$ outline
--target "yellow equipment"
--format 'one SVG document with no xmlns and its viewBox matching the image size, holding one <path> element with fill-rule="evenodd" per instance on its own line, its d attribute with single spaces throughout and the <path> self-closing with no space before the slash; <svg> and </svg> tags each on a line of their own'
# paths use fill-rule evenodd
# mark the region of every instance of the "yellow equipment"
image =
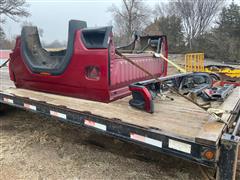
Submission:
<svg viewBox="0 0 240 180">
<path fill-rule="evenodd" d="M 240 78 L 240 68 L 235 68 L 227 66 L 216 65 L 208 66 L 204 66 L 204 53 L 187 53 L 189 54 L 185 54 L 185 70 L 188 72 L 200 72 L 213 73 L 222 74 L 231 78 Z"/>
<path fill-rule="evenodd" d="M 240 69 L 233 69 L 228 67 L 216 68 L 207 68 L 206 66 L 205 71 L 206 72 L 210 73 L 214 72 L 219 74 L 223 74 L 229 77 L 234 78 L 240 78 Z"/>
<path fill-rule="evenodd" d="M 185 70 L 188 72 L 203 72 L 204 70 L 204 53 L 187 53 L 189 54 L 185 54 Z"/>
</svg>

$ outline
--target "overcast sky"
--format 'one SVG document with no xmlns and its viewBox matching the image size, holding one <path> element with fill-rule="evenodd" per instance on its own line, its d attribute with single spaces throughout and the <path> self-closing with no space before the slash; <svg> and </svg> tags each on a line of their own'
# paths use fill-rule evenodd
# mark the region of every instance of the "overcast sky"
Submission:
<svg viewBox="0 0 240 180">
<path fill-rule="evenodd" d="M 26 18 L 22 18 L 20 23 L 13 22 L 12 20 L 8 19 L 4 27 L 5 32 L 8 37 L 10 37 L 20 33 L 21 29 L 20 24 L 24 21 L 32 22 L 35 25 L 43 29 L 44 33 L 43 34 L 43 39 L 48 42 L 55 40 L 67 40 L 68 21 L 71 19 L 83 20 L 87 21 L 88 26 L 102 26 L 106 25 L 111 24 L 111 14 L 107 12 L 108 7 L 112 5 L 113 3 L 118 4 L 122 1 L 116 0 L 114 2 L 109 0 L 100 1 L 94 0 L 47 0 L 27 0 L 28 5 L 29 5 L 28 9 L 31 15 L 30 17 Z"/>
<path fill-rule="evenodd" d="M 87 21 L 88 27 L 98 26 L 102 26 L 111 25 L 112 21 L 111 13 L 107 11 L 112 4 L 121 5 L 121 0 L 26 0 L 29 6 L 28 9 L 31 15 L 30 17 L 26 18 L 22 18 L 19 23 L 14 22 L 8 18 L 7 21 L 3 26 L 7 37 L 13 37 L 20 33 L 21 29 L 20 24 L 25 21 L 31 22 L 35 25 L 43 29 L 44 33 L 42 39 L 46 42 L 50 42 L 54 40 L 67 41 L 68 20 L 74 19 Z M 157 3 L 161 2 L 165 2 L 167 0 L 146 0 L 147 4 L 153 7 Z M 240 4 L 240 0 L 234 0 L 239 4 Z"/>
</svg>

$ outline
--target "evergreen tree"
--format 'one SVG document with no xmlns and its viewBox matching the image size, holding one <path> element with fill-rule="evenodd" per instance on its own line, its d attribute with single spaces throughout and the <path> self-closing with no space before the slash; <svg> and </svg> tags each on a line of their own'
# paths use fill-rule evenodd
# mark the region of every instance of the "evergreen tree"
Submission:
<svg viewBox="0 0 240 180">
<path fill-rule="evenodd" d="M 233 2 L 232 3 L 228 8 L 223 8 L 221 13 L 220 16 L 220 20 L 218 21 L 218 25 L 217 30 L 222 33 L 226 35 L 228 35 L 228 37 L 232 37 L 236 38 L 237 36 L 239 39 L 240 35 L 240 6 L 239 6 Z"/>
<path fill-rule="evenodd" d="M 232 3 L 229 7 L 223 8 L 221 14 L 220 12 L 220 17 L 218 23 L 217 21 L 218 26 L 213 30 L 215 42 L 214 43 L 216 50 L 216 54 L 217 56 L 221 56 L 225 59 L 233 60 L 235 61 L 239 60 L 240 62 L 240 6 L 232 2 Z"/>
</svg>

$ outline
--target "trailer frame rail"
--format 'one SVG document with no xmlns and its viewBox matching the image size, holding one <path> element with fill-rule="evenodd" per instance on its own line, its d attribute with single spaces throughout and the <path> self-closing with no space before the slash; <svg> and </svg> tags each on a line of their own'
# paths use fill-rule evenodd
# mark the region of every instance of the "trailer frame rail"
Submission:
<svg viewBox="0 0 240 180">
<path fill-rule="evenodd" d="M 67 122 L 93 130 L 125 141 L 130 142 L 149 149 L 194 162 L 207 167 L 216 168 L 218 173 L 217 174 L 218 179 L 233 179 L 235 176 L 237 157 L 239 138 L 237 135 L 229 134 L 225 133 L 220 140 L 215 146 L 211 145 L 200 144 L 192 141 L 173 136 L 153 127 L 146 128 L 124 122 L 118 119 L 111 119 L 95 115 L 90 112 L 82 111 L 78 111 L 62 106 L 53 105 L 46 102 L 34 100 L 33 99 L 16 96 L 6 93 L 0 91 L 0 106 L 12 106 L 36 113 L 38 113 L 59 119 L 60 121 Z M 203 153 L 208 150 L 214 153 L 214 158 L 210 160 L 204 158 Z M 239 126 L 239 122 L 235 123 Z M 236 121 L 240 121 L 240 119 L 236 120 Z M 226 154 L 230 154 L 227 157 Z"/>
</svg>

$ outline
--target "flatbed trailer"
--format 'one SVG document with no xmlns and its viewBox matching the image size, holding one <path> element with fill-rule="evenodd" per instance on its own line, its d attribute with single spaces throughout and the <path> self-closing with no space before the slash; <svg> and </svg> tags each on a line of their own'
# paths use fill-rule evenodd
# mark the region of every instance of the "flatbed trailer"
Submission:
<svg viewBox="0 0 240 180">
<path fill-rule="evenodd" d="M 174 156 L 216 169 L 216 179 L 235 179 L 236 172 L 239 136 L 238 137 L 240 122 L 240 87 L 237 87 L 226 100 L 222 103 L 214 105 L 218 108 L 225 111 L 222 116 L 222 122 L 213 120 L 207 112 L 183 98 L 173 93 L 169 95 L 174 98 L 174 101 L 166 100 L 157 100 L 155 107 L 155 112 L 152 114 L 141 111 L 129 106 L 128 102 L 131 97 L 129 96 L 110 103 L 104 103 L 63 96 L 40 92 L 16 88 L 7 88 L 0 91 L 0 108 L 11 106 L 57 118 L 62 121 L 72 123 L 78 126 L 82 126 L 129 142 L 134 143 L 149 149 Z"/>
</svg>

